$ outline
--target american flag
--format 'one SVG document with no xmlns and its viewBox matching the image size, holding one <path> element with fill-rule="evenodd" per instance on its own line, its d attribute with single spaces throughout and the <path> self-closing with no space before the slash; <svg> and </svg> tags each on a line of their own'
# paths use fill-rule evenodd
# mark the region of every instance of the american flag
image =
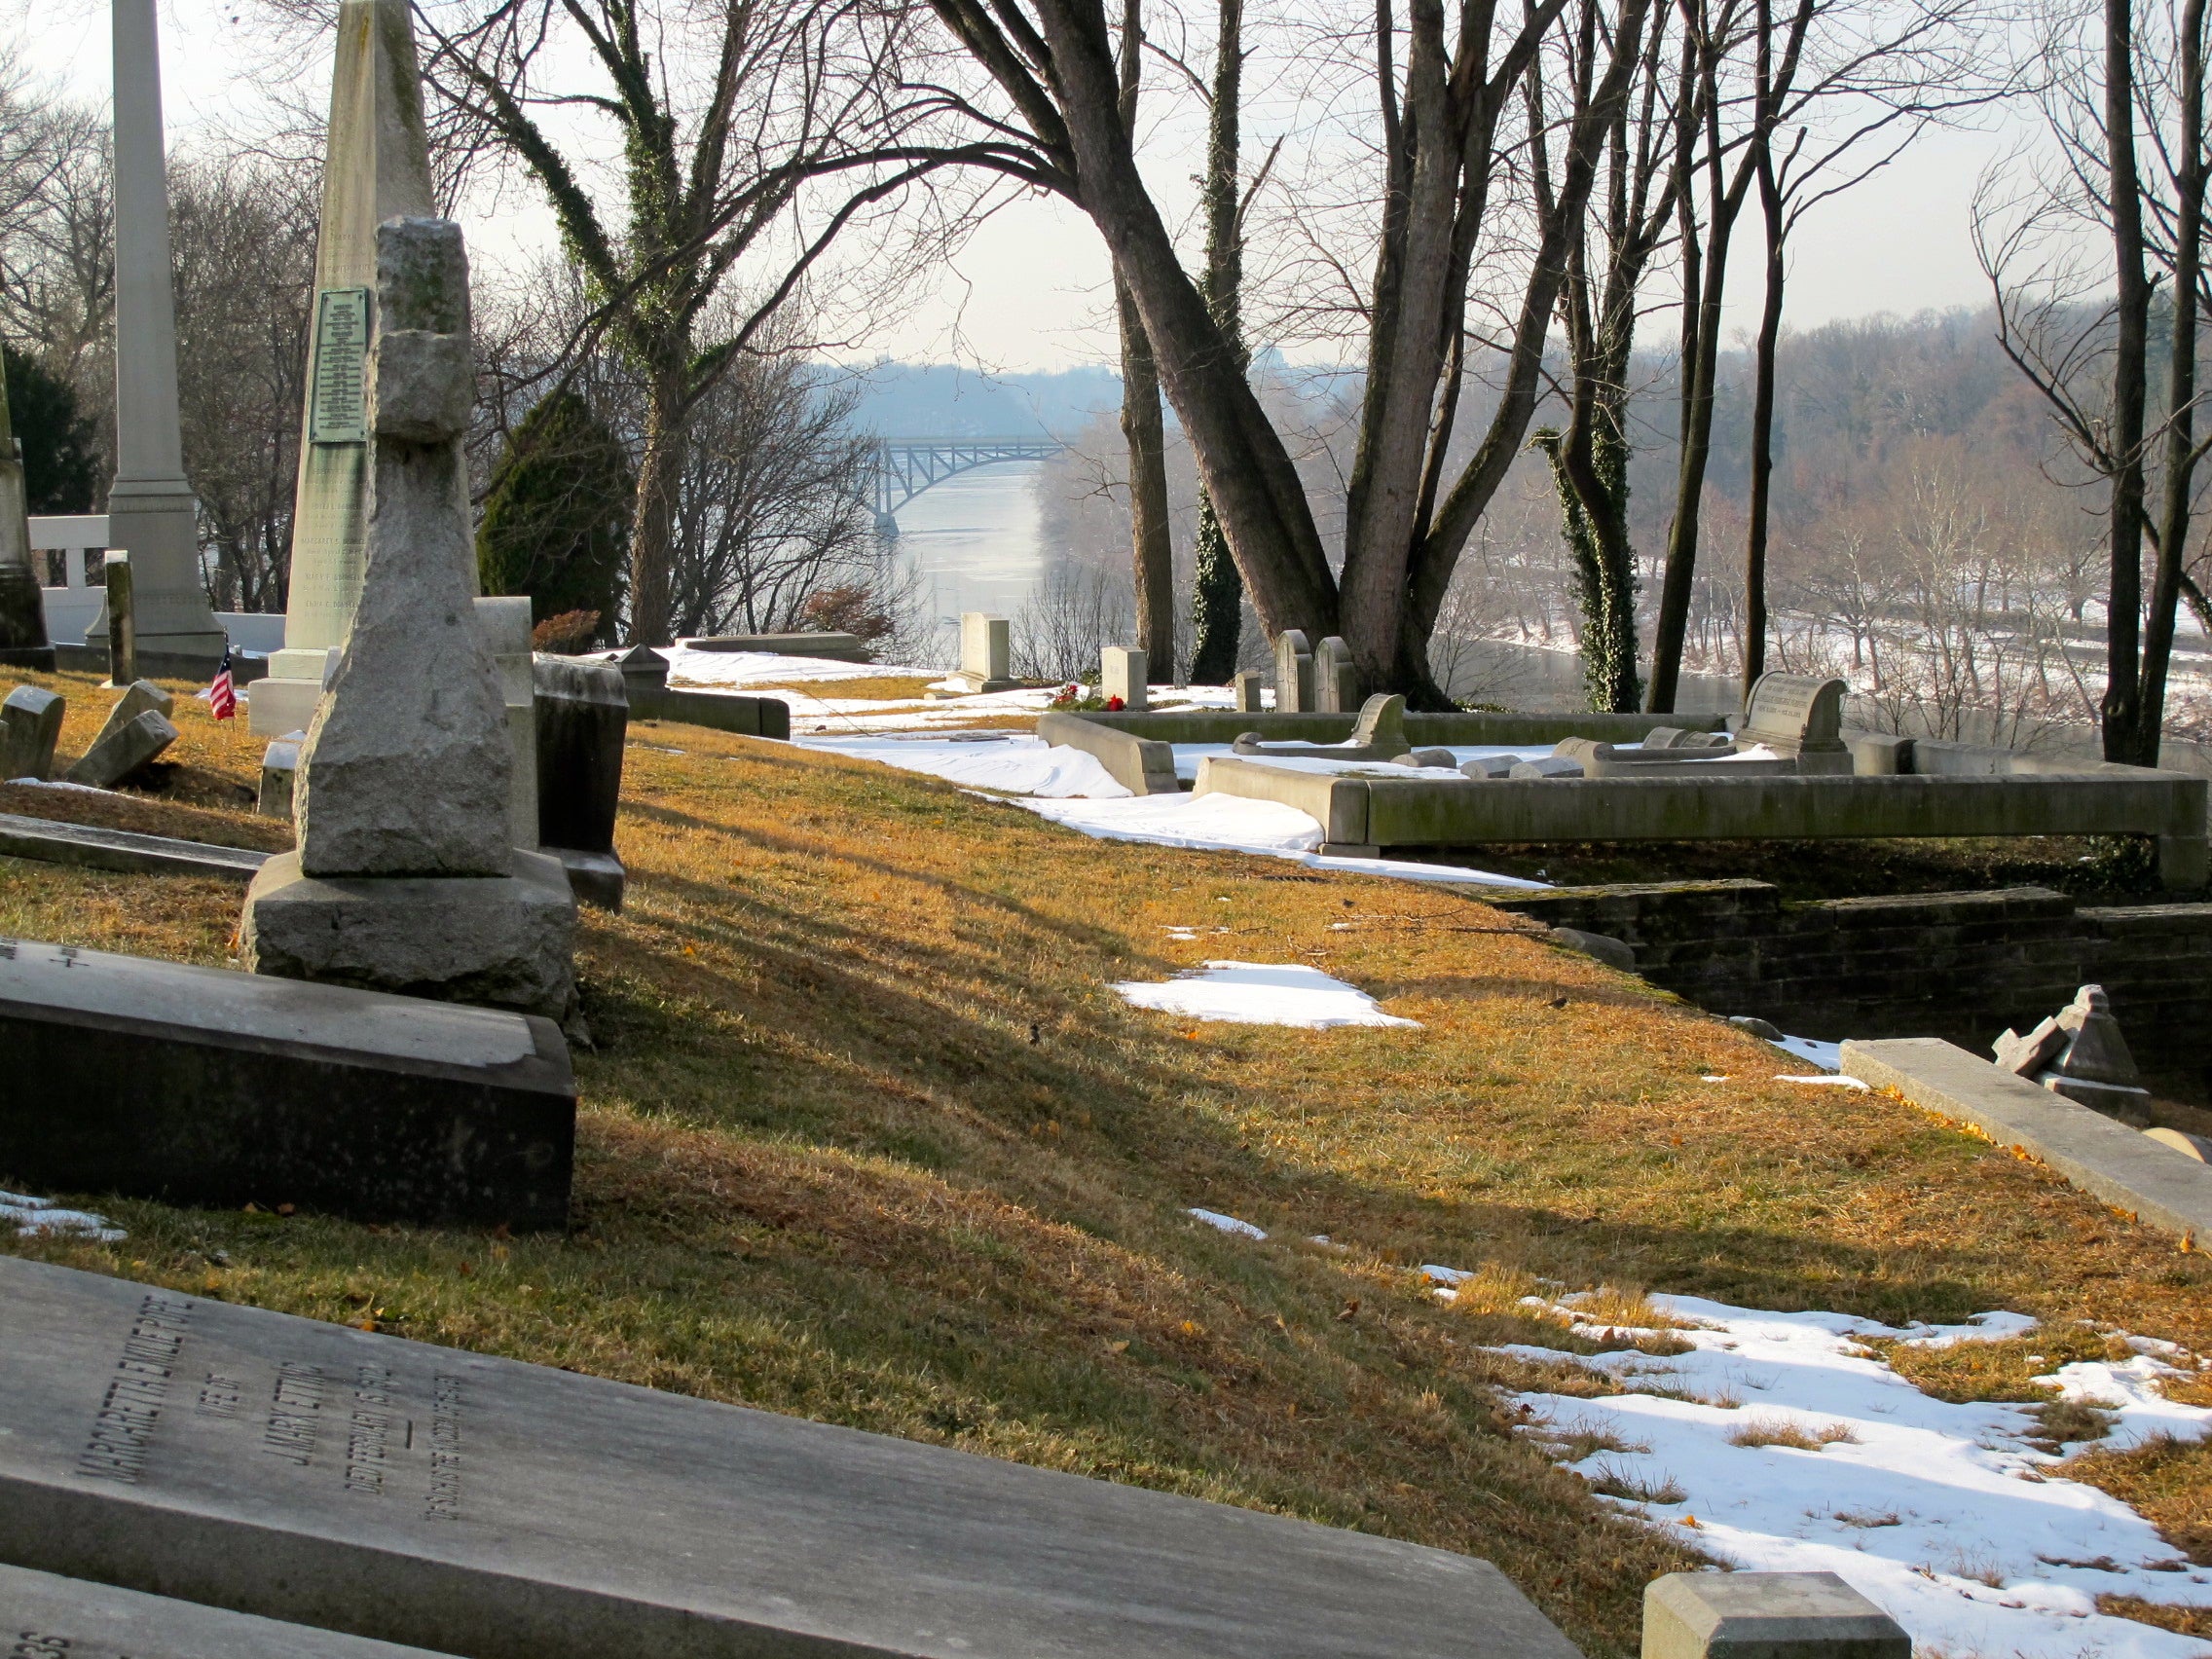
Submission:
<svg viewBox="0 0 2212 1659">
<path fill-rule="evenodd" d="M 227 647 L 209 690 L 210 713 L 217 721 L 236 718 L 237 706 L 233 675 L 231 650 Z"/>
</svg>

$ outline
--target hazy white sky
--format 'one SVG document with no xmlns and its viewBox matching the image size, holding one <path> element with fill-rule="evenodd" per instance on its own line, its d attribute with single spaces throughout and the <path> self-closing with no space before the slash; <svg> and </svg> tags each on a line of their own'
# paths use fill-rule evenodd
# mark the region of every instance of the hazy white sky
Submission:
<svg viewBox="0 0 2212 1659">
<path fill-rule="evenodd" d="M 1115 347 L 1105 305 L 1106 263 L 1097 237 L 1081 213 L 1056 202 L 1025 201 L 1009 207 L 984 226 L 953 260 L 923 303 L 868 339 L 869 349 L 908 360 L 966 360 L 990 369 L 1049 368 L 1114 358 Z M 1787 318 L 1797 328 L 1872 313 L 1980 305 L 1988 297 L 1968 239 L 1968 207 L 1978 174 L 2009 137 L 2001 131 L 1936 133 L 1879 177 L 1816 210 L 1795 237 Z M 250 0 L 161 0 L 166 107 L 172 145 L 236 122 L 273 90 L 255 36 Z M 0 0 L 0 24 L 27 43 L 30 66 L 87 100 L 106 99 L 109 86 L 108 12 L 101 0 Z M 468 225 L 472 243 L 486 252 L 549 244 L 548 221 L 510 192 L 511 211 Z M 1756 226 L 1747 219 L 1747 236 L 1734 264 L 1736 299 L 1754 297 Z M 326 57 L 280 70 L 318 103 L 327 98 L 329 64 Z M 1739 303 L 1734 321 L 1748 325 L 1751 313 Z"/>
</svg>

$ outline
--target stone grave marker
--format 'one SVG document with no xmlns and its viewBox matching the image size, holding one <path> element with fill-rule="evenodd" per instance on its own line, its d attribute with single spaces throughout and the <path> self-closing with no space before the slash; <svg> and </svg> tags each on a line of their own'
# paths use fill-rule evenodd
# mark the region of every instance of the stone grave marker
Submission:
<svg viewBox="0 0 2212 1659">
<path fill-rule="evenodd" d="M 0 371 L 0 664 L 51 672 L 55 668 L 55 652 L 47 633 L 41 581 L 32 565 L 21 446 L 13 431 L 5 374 Z"/>
<path fill-rule="evenodd" d="M 502 688 L 474 612 L 474 564 L 461 446 L 473 388 L 466 261 L 458 225 L 438 219 L 395 219 L 379 228 L 377 328 L 370 357 L 371 486 L 367 569 L 344 656 L 308 731 L 297 793 L 298 850 L 271 858 L 249 891 L 240 932 L 243 958 L 253 972 L 490 1004 L 564 1018 L 573 1011 L 574 899 L 560 862 L 513 845 L 512 748 Z"/>
<path fill-rule="evenodd" d="M 511 844 L 528 850 L 539 847 L 534 661 L 532 643 L 532 602 L 527 596 L 479 597 L 473 602 L 477 619 L 499 680 L 511 756 L 508 832 Z"/>
<path fill-rule="evenodd" d="M 1901 1626 L 1834 1572 L 1668 1573 L 1645 1587 L 1641 1659 L 1910 1659 L 1913 1641 Z"/>
<path fill-rule="evenodd" d="M 109 687 L 122 689 L 137 682 L 136 629 L 132 571 L 128 550 L 108 550 L 103 558 L 103 610 L 94 628 L 104 628 L 109 660 Z"/>
<path fill-rule="evenodd" d="M 14 1659 L 437 1659 L 424 1651 L 26 1569 L 0 1566 L 0 1649 Z"/>
<path fill-rule="evenodd" d="M 950 678 L 972 693 L 992 692 L 1015 688 L 1011 672 L 1011 625 L 1008 618 L 979 612 L 963 612 L 961 619 L 962 668 Z"/>
<path fill-rule="evenodd" d="M 1810 774 L 1845 774 L 1855 771 L 1851 753 L 1841 740 L 1841 709 L 1847 683 L 1839 679 L 1768 672 L 1756 682 L 1747 702 L 1745 720 L 1739 738 L 1747 744 L 1763 744 L 1781 756 L 1797 760 L 1799 772 Z"/>
<path fill-rule="evenodd" d="M 176 728 L 160 713 L 149 707 L 119 725 L 112 723 L 66 774 L 66 781 L 101 789 L 112 788 L 160 756 L 179 737 Z"/>
<path fill-rule="evenodd" d="M 294 816 L 299 756 L 305 734 L 296 733 L 269 744 L 264 755 L 257 793 L 256 811 L 259 815 L 287 820 Z"/>
<path fill-rule="evenodd" d="M 1576 1649 L 1489 1563 L 1414 1544 L 279 1314 L 15 1258 L 0 1258 L 0 1560 L 479 1659 L 604 1659 L 610 1654 L 714 1659 L 841 1654 L 965 1659 L 1577 1659 Z"/>
<path fill-rule="evenodd" d="M 1233 683 L 1235 711 L 1245 713 L 1263 712 L 1266 707 L 1264 692 L 1266 678 L 1260 671 L 1240 671 L 1234 677 Z"/>
<path fill-rule="evenodd" d="M 151 711 L 167 718 L 174 714 L 173 696 L 154 682 L 139 680 L 128 684 L 110 711 L 94 740 L 95 745 L 111 736 L 140 714 Z"/>
<path fill-rule="evenodd" d="M 1102 647 L 1100 694 L 1105 700 L 1121 699 L 1124 709 L 1129 712 L 1144 712 L 1148 707 L 1148 654 L 1144 649 L 1111 645 Z"/>
<path fill-rule="evenodd" d="M 1356 672 L 1348 644 L 1340 637 L 1331 636 L 1322 640 L 1314 651 L 1312 674 L 1316 705 L 1321 711 L 1336 713 L 1352 712 L 1359 707 Z"/>
<path fill-rule="evenodd" d="M 629 709 L 623 674 L 613 665 L 543 656 L 534 662 L 537 839 L 544 852 L 562 861 L 578 899 L 613 911 L 621 908 L 627 875 L 614 852 L 613 835 L 618 809 Z"/>
<path fill-rule="evenodd" d="M 1301 630 L 1286 629 L 1274 640 L 1275 713 L 1308 713 L 1315 711 L 1315 678 L 1313 658 L 1306 637 Z"/>
<path fill-rule="evenodd" d="M 46 780 L 53 776 L 55 754 L 66 708 L 63 697 L 36 686 L 22 685 L 16 687 L 0 705 L 0 782 L 27 778 Z"/>
<path fill-rule="evenodd" d="M 118 1192 L 174 1202 L 228 1205 L 291 1203 L 366 1220 L 462 1221 L 544 1229 L 565 1222 L 572 1146 L 574 1088 L 565 1045 L 551 1022 L 514 1014 L 22 940 L 0 940 L 0 1036 L 14 1069 L 36 1086 L 0 1092 L 0 1166 L 20 1180 L 63 1191 Z"/>
</svg>

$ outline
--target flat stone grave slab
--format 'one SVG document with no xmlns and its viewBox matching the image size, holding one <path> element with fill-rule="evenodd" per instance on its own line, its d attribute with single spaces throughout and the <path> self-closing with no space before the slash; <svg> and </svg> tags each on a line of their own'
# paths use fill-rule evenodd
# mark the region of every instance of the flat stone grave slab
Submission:
<svg viewBox="0 0 2212 1659">
<path fill-rule="evenodd" d="M 868 1654 L 980 1659 L 1578 1659 L 1577 1651 L 1491 1564 L 1444 1551 L 212 1301 L 16 1258 L 0 1258 L 0 1560 L 479 1659 L 767 1659 Z"/>
<path fill-rule="evenodd" d="M 0 1567 L 0 1650 L 13 1659 L 428 1659 L 425 1651 L 18 1568 Z"/>
<path fill-rule="evenodd" d="M 0 1049 L 9 1063 L 0 1094 L 0 1175 L 35 1187 L 222 1205 L 289 1203 L 367 1220 L 457 1221 L 541 1228 L 564 1225 L 572 1159 L 575 1088 L 565 1043 L 552 1022 L 516 1014 L 20 940 L 0 940 Z"/>
<path fill-rule="evenodd" d="M 205 875 L 249 884 L 271 855 L 255 850 L 225 847 L 174 838 L 0 813 L 0 855 L 129 873 L 172 873 Z"/>
</svg>

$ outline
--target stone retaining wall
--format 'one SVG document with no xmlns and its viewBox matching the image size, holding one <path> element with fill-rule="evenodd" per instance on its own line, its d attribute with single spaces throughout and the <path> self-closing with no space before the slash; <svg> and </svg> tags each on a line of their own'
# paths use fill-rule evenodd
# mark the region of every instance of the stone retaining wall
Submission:
<svg viewBox="0 0 2212 1659">
<path fill-rule="evenodd" d="M 2081 982 L 2102 982 L 2138 1059 L 2153 1071 L 2201 1084 L 2212 1065 L 2212 903 L 2083 907 L 2064 895 L 2039 888 L 1787 903 L 1771 883 L 1738 880 L 1565 889 L 1493 899 L 1493 903 L 1543 922 L 1621 939 L 1632 947 L 1642 977 L 1718 1014 L 1757 1014 L 1795 1034 L 1825 1039 L 1942 1036 L 1980 1053 L 2005 1026 L 2022 1029 L 2065 1005 Z"/>
</svg>

